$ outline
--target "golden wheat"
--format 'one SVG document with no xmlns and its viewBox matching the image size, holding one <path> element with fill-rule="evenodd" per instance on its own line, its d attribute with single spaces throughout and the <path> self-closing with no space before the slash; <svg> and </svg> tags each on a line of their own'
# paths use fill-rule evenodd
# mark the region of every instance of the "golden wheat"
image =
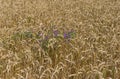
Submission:
<svg viewBox="0 0 120 79">
<path fill-rule="evenodd" d="M 120 79 L 120 0 L 0 0 L 0 79 Z"/>
</svg>

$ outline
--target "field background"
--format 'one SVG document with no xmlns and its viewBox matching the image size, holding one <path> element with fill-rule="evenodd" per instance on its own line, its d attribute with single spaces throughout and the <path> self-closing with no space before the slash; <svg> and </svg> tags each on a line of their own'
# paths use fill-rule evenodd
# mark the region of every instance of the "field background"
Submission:
<svg viewBox="0 0 120 79">
<path fill-rule="evenodd" d="M 0 0 L 0 79 L 120 79 L 120 0 Z M 69 31 L 72 29 L 76 32 L 75 37 L 66 42 L 66 39 L 62 38 L 57 43 L 57 39 L 51 38 L 47 41 L 52 41 L 47 49 L 45 49 L 38 44 L 38 39 L 34 38 L 28 38 L 24 39 L 19 38 L 19 35 L 15 36 L 16 33 L 21 33 L 26 31 L 30 31 L 33 33 L 37 33 L 40 31 L 45 34 L 49 34 L 48 32 L 51 28 L 59 30 L 62 33 Z M 18 38 L 15 40 L 10 37 Z M 59 46 L 55 46 L 55 44 L 58 45 Z"/>
</svg>

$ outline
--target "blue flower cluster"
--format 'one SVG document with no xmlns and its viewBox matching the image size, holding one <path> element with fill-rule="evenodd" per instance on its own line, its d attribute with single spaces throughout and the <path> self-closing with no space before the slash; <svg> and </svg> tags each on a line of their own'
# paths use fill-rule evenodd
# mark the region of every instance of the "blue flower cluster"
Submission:
<svg viewBox="0 0 120 79">
<path fill-rule="evenodd" d="M 16 33 L 11 37 L 15 40 L 29 40 L 33 39 L 38 40 L 38 42 L 43 49 L 45 48 L 46 49 L 49 43 L 49 40 L 54 38 L 56 40 L 59 42 L 60 39 L 60 41 L 63 40 L 69 40 L 75 37 L 76 36 L 76 32 L 73 30 L 68 31 L 66 32 L 62 32 L 56 29 L 57 30 L 50 30 L 46 32 L 48 33 L 43 33 L 40 31 L 36 33 L 31 31 L 19 32 Z"/>
</svg>

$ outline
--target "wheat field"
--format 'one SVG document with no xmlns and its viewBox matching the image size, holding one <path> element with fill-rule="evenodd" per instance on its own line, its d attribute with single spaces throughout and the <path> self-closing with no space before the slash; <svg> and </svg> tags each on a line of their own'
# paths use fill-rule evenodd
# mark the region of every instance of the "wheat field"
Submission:
<svg viewBox="0 0 120 79">
<path fill-rule="evenodd" d="M 0 0 L 0 79 L 120 79 L 120 0 Z"/>
</svg>

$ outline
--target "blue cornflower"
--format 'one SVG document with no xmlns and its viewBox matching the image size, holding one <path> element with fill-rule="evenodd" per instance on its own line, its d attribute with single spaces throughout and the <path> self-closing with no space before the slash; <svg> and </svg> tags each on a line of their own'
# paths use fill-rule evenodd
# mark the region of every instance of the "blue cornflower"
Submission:
<svg viewBox="0 0 120 79">
<path fill-rule="evenodd" d="M 72 38 L 76 35 L 75 34 L 74 30 L 72 30 L 66 33 L 64 33 L 64 38 L 67 39 Z"/>
<path fill-rule="evenodd" d="M 59 32 L 60 31 L 57 30 L 53 31 L 55 37 L 58 36 Z"/>
<path fill-rule="evenodd" d="M 64 38 L 66 39 L 70 38 L 70 34 L 68 33 L 64 33 Z"/>
<path fill-rule="evenodd" d="M 46 35 L 44 39 L 44 40 L 48 40 L 49 38 L 50 37 Z"/>
</svg>

